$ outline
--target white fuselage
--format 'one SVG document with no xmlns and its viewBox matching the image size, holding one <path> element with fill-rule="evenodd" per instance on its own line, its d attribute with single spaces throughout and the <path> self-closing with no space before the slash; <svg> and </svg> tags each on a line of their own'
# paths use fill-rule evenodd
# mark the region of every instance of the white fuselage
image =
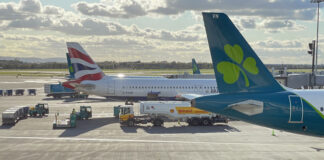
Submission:
<svg viewBox="0 0 324 160">
<path fill-rule="evenodd" d="M 324 90 L 322 89 L 303 90 L 302 90 L 292 89 L 294 90 L 288 90 L 296 94 L 300 97 L 306 100 L 314 106 L 317 110 L 323 114 L 324 114 Z"/>
<path fill-rule="evenodd" d="M 81 91 L 91 94 L 105 97 L 118 98 L 124 98 L 128 97 L 139 98 L 143 98 L 147 97 L 149 93 L 158 93 L 158 98 L 174 98 L 178 95 L 185 94 L 194 94 L 205 95 L 210 94 L 217 93 L 217 87 L 215 79 L 178 79 L 156 78 L 128 78 L 126 77 L 122 78 L 106 76 L 100 80 L 94 81 L 85 80 L 81 82 L 81 86 L 91 85 L 93 87 L 77 88 Z"/>
</svg>

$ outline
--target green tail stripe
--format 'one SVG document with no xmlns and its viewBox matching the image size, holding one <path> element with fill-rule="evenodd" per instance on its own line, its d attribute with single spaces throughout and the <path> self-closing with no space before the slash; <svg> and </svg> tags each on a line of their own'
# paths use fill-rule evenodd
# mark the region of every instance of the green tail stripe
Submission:
<svg viewBox="0 0 324 160">
<path fill-rule="evenodd" d="M 324 115 L 314 106 L 309 102 L 303 98 L 301 99 L 308 104 L 310 106 L 319 114 L 322 119 L 324 119 Z"/>
</svg>

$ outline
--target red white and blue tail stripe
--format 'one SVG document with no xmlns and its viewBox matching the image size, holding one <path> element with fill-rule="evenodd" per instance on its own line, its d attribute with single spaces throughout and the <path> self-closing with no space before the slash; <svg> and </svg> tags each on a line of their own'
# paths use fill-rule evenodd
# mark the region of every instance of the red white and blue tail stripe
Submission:
<svg viewBox="0 0 324 160">
<path fill-rule="evenodd" d="M 63 85 L 64 86 L 68 88 L 74 89 L 75 87 L 83 81 L 86 80 L 94 81 L 102 79 L 104 76 L 104 74 L 97 64 L 95 64 L 95 63 L 87 53 L 81 46 L 79 43 L 73 42 L 67 42 L 67 45 L 68 53 L 70 57 L 72 66 L 74 70 L 75 74 L 75 80 L 71 81 L 64 82 Z"/>
</svg>

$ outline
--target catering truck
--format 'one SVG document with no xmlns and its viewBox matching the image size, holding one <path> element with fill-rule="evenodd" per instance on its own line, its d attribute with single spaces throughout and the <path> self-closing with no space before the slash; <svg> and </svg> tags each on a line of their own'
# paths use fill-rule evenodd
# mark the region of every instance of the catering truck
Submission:
<svg viewBox="0 0 324 160">
<path fill-rule="evenodd" d="M 194 126 L 204 125 L 205 126 L 212 125 L 215 123 L 226 123 L 229 121 L 226 117 L 216 114 L 205 111 L 192 107 L 191 106 L 190 102 L 184 101 L 141 101 L 139 108 L 139 115 L 134 115 L 134 105 L 128 105 L 120 106 L 119 118 L 121 125 L 132 126 L 136 124 L 142 124 L 151 123 L 155 126 L 162 126 L 165 121 L 178 121 L 187 122 L 189 125 Z"/>
<path fill-rule="evenodd" d="M 56 99 L 57 98 L 61 98 L 65 96 L 68 96 L 72 98 L 88 98 L 88 95 L 86 94 L 82 94 L 76 91 L 65 87 L 60 83 L 58 84 L 44 84 L 44 91 L 46 95 L 46 96 L 50 97 L 51 96 Z"/>
</svg>

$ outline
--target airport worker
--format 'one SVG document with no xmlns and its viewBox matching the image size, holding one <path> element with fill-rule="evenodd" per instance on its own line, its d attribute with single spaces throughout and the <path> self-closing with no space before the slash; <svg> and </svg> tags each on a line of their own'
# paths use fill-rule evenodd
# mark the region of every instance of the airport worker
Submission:
<svg viewBox="0 0 324 160">
<path fill-rule="evenodd" d="M 75 108 L 73 108 L 72 113 L 73 114 L 75 114 L 76 113 Z"/>
</svg>

